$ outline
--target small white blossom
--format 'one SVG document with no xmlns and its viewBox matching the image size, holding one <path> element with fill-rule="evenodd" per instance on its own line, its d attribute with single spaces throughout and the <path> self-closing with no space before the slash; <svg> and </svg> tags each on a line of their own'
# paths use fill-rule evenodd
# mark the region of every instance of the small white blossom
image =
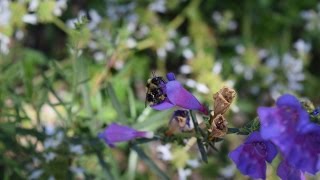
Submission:
<svg viewBox="0 0 320 180">
<path fill-rule="evenodd" d="M 200 83 L 199 82 L 196 86 L 197 91 L 202 92 L 200 93 L 208 94 L 210 91 L 208 87 L 204 84 Z"/>
<path fill-rule="evenodd" d="M 294 45 L 295 49 L 299 52 L 298 53 L 303 55 L 304 54 L 310 53 L 308 52 L 311 50 L 311 46 L 310 43 L 306 43 L 304 40 L 300 39 L 298 41 L 294 43 Z"/>
<path fill-rule="evenodd" d="M 84 153 L 83 146 L 81 145 L 70 145 L 69 148 L 71 153 L 79 154 L 80 155 Z"/>
<path fill-rule="evenodd" d="M 48 162 L 52 160 L 56 157 L 56 154 L 52 152 L 48 152 L 50 153 L 45 153 L 44 156 L 46 162 Z"/>
<path fill-rule="evenodd" d="M 37 24 L 38 21 L 37 18 L 36 14 L 25 14 L 22 19 L 23 19 L 23 22 L 34 25 Z"/>
<path fill-rule="evenodd" d="M 158 48 L 157 51 L 157 56 L 162 59 L 163 59 L 167 56 L 167 52 L 166 52 L 165 48 Z"/>
<path fill-rule="evenodd" d="M 53 14 L 56 16 L 61 16 L 64 9 L 65 10 L 67 7 L 67 0 L 57 0 L 55 4 L 54 11 L 53 9 Z"/>
<path fill-rule="evenodd" d="M 27 178 L 30 179 L 39 179 L 41 175 L 42 175 L 44 171 L 41 169 L 33 171 L 29 177 Z"/>
<path fill-rule="evenodd" d="M 5 26 L 9 25 L 11 16 L 11 13 L 9 5 L 10 2 L 7 0 L 1 0 L 0 3 L 0 26 Z"/>
<path fill-rule="evenodd" d="M 164 144 L 166 145 L 161 145 L 157 146 L 156 150 L 159 154 L 159 158 L 165 161 L 169 161 L 173 159 L 173 158 L 172 154 L 170 150 L 171 148 L 171 144 Z"/>
<path fill-rule="evenodd" d="M 105 53 L 104 53 L 100 51 L 96 52 L 93 54 L 94 59 L 98 62 L 104 61 L 103 60 L 107 57 L 105 57 Z"/>
<path fill-rule="evenodd" d="M 188 49 L 184 49 L 182 53 L 183 57 L 187 59 L 192 59 L 194 57 L 194 53 L 190 50 L 192 49 L 186 48 Z"/>
<path fill-rule="evenodd" d="M 183 74 L 190 74 L 192 71 L 192 67 L 189 65 L 185 64 L 180 67 L 180 72 Z"/>
<path fill-rule="evenodd" d="M 9 53 L 9 49 L 10 39 L 9 37 L 1 33 L 0 34 L 0 53 L 7 54 Z"/>
<path fill-rule="evenodd" d="M 29 3 L 28 10 L 32 12 L 36 11 L 39 5 L 39 0 L 31 0 Z"/>
<path fill-rule="evenodd" d="M 179 44 L 184 47 L 189 45 L 190 43 L 190 38 L 186 36 L 182 37 L 179 41 Z"/>
<path fill-rule="evenodd" d="M 197 84 L 197 82 L 195 80 L 191 79 L 187 79 L 186 84 L 185 82 L 186 86 L 193 88 L 195 88 Z"/>
<path fill-rule="evenodd" d="M 214 67 L 213 65 L 212 72 L 215 74 L 220 74 L 222 70 L 222 63 L 220 62 L 215 62 Z"/>
<path fill-rule="evenodd" d="M 166 12 L 165 2 L 166 4 L 165 0 L 157 0 L 153 1 L 151 4 L 150 3 L 148 8 L 152 11 L 163 13 Z"/>
<path fill-rule="evenodd" d="M 191 175 L 192 173 L 191 169 L 187 168 L 186 169 L 180 168 L 178 170 L 179 180 L 187 180 L 187 177 Z"/>
<path fill-rule="evenodd" d="M 133 38 L 128 38 L 126 44 L 128 48 L 135 48 L 137 44 L 136 40 Z"/>
</svg>

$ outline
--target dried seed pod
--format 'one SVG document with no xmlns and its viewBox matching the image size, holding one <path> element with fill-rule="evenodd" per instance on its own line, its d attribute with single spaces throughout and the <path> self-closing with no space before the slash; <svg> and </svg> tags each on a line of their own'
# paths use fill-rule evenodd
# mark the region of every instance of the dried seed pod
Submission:
<svg viewBox="0 0 320 180">
<path fill-rule="evenodd" d="M 210 115 L 210 117 L 209 121 L 211 125 L 211 128 L 207 130 L 210 132 L 209 139 L 212 140 L 215 138 L 220 138 L 224 136 L 227 132 L 228 128 L 227 127 L 227 122 L 223 115 L 229 109 L 232 102 L 235 97 L 236 93 L 234 89 L 227 87 L 223 87 L 223 88 L 213 95 L 214 103 L 214 108 Z"/>
<path fill-rule="evenodd" d="M 232 89 L 228 87 L 223 87 L 223 88 L 218 91 L 220 92 L 218 92 L 213 95 L 214 103 L 214 114 L 216 115 L 220 114 L 224 114 L 229 108 L 232 102 L 235 97 L 236 93 L 235 90 Z"/>
<path fill-rule="evenodd" d="M 227 132 L 228 128 L 227 127 L 227 122 L 225 118 L 220 114 L 216 116 L 213 120 L 211 125 L 211 129 L 208 130 L 211 132 L 209 136 L 209 139 L 212 140 L 215 138 L 219 138 L 224 136 Z"/>
</svg>

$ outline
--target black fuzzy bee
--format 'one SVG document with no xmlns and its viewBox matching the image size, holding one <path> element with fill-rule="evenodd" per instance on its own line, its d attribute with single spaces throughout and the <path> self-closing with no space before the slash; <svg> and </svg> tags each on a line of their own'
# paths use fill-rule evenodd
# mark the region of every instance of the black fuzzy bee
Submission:
<svg viewBox="0 0 320 180">
<path fill-rule="evenodd" d="M 164 91 L 163 90 L 164 87 L 166 82 L 163 77 L 153 75 L 153 78 L 148 79 L 147 86 L 146 100 L 145 105 L 149 104 L 150 105 L 156 105 L 162 103 L 165 99 L 167 97 Z"/>
</svg>

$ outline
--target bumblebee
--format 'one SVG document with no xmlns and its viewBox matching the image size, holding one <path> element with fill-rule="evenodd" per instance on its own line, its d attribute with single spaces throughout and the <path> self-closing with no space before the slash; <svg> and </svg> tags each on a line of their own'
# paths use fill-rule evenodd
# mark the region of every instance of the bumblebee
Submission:
<svg viewBox="0 0 320 180">
<path fill-rule="evenodd" d="M 166 82 L 163 77 L 152 75 L 155 77 L 148 79 L 148 80 L 146 88 L 147 88 L 146 98 L 145 105 L 146 107 L 148 103 L 150 106 L 159 104 L 163 102 L 166 98 L 167 96 L 164 91 L 163 89 L 165 85 Z"/>
</svg>

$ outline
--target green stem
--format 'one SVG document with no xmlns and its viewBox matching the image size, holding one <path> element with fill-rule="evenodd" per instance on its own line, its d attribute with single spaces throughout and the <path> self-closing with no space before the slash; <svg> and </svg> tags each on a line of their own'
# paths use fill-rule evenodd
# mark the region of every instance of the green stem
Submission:
<svg viewBox="0 0 320 180">
<path fill-rule="evenodd" d="M 54 18 L 53 21 L 53 22 L 59 29 L 63 31 L 67 34 L 70 35 L 70 32 L 66 26 L 63 21 L 58 18 Z"/>
<path fill-rule="evenodd" d="M 202 141 L 198 136 L 197 139 L 197 144 L 203 161 L 207 163 L 208 163 L 208 161 L 206 151 Z M 199 125 L 195 116 L 192 110 L 189 110 L 191 117 L 192 120 L 194 125 L 195 132 L 197 136 L 200 134 L 203 136 L 204 136 L 204 131 L 203 133 L 199 127 Z"/>
</svg>

